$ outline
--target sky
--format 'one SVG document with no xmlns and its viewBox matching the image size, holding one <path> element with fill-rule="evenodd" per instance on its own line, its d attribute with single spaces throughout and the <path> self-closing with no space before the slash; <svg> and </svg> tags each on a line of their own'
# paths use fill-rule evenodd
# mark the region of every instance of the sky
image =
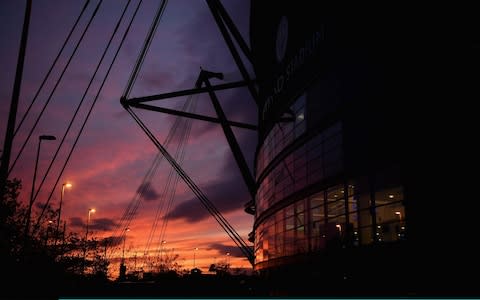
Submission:
<svg viewBox="0 0 480 300">
<path fill-rule="evenodd" d="M 61 216 L 67 223 L 67 231 L 85 234 L 89 208 L 95 208 L 95 213 L 90 214 L 89 237 L 100 239 L 112 236 L 128 206 L 135 198 L 145 175 L 159 151 L 119 103 L 160 1 L 144 0 L 105 83 L 98 93 L 109 64 L 138 2 L 132 1 L 90 88 L 85 91 L 127 1 L 107 0 L 102 2 L 94 19 L 60 80 L 60 76 L 99 0 L 89 3 L 78 25 L 14 139 L 10 164 L 14 161 L 26 140 L 25 148 L 9 176 L 22 179 L 21 202 L 30 198 L 39 135 L 54 135 L 58 139 L 41 143 L 35 188 L 39 187 L 50 165 L 50 169 L 39 191 L 34 206 L 37 214 L 52 193 L 50 204 L 56 209 L 60 204 L 62 183 L 71 183 L 72 187 L 64 190 Z M 225 80 L 211 79 L 213 85 L 241 80 L 240 74 L 205 1 L 175 0 L 168 3 L 129 98 L 146 96 L 193 88 L 201 68 L 225 74 Z M 182 167 L 202 191 L 223 214 L 245 241 L 253 225 L 253 217 L 243 212 L 243 205 L 251 199 L 220 126 L 194 119 Z M 179 181 L 169 215 L 164 248 L 179 255 L 178 263 L 188 270 L 194 266 L 206 271 L 211 264 L 228 259 L 233 267 L 252 267 L 239 250 L 184 182 Z M 16 127 L 23 117 L 83 7 L 84 1 L 33 0 Z M 0 45 L 0 141 L 3 148 L 16 68 L 26 1 L 0 0 L 0 35 L 3 41 Z M 161 195 L 171 168 L 164 160 L 152 178 L 127 233 L 125 248 L 127 257 L 142 256 L 159 206 L 166 201 Z M 246 87 L 216 92 L 229 120 L 255 124 L 257 114 L 254 102 Z M 165 140 L 176 117 L 157 112 L 133 109 L 161 143 Z M 229 0 L 222 2 L 248 44 L 249 1 Z M 253 130 L 233 129 L 247 162 L 252 167 L 257 136 Z M 195 96 L 197 113 L 216 116 L 207 94 Z M 58 176 L 91 106 L 92 111 L 61 177 Z M 148 103 L 173 108 L 185 103 L 187 96 Z M 174 154 L 179 139 L 175 139 L 167 149 Z M 78 115 L 66 131 L 78 107 Z M 27 141 L 34 122 L 38 123 Z M 42 117 L 36 121 L 44 106 Z M 251 73 L 251 66 L 244 60 Z"/>
</svg>

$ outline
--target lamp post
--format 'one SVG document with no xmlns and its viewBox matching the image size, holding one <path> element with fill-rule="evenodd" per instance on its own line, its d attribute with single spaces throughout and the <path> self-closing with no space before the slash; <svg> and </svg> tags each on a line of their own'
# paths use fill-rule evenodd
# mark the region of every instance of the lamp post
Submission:
<svg viewBox="0 0 480 300">
<path fill-rule="evenodd" d="M 31 219 L 31 212 L 33 204 L 34 198 L 35 186 L 38 163 L 39 158 L 41 141 L 44 140 L 56 140 L 56 137 L 52 135 L 40 135 L 37 150 L 37 152 L 35 164 L 31 191 L 29 204 L 27 212 L 27 217 L 25 227 L 25 236 L 26 238 L 29 234 L 30 225 Z"/>
<path fill-rule="evenodd" d="M 51 229 L 51 224 L 52 226 L 53 222 L 52 220 L 48 220 L 48 224 L 45 238 L 45 247 L 48 246 L 49 233 Z"/>
<path fill-rule="evenodd" d="M 122 264 L 124 264 L 125 260 L 125 244 L 127 236 L 127 232 L 131 230 L 127 227 L 125 230 L 125 232 L 123 242 L 122 260 Z"/>
<path fill-rule="evenodd" d="M 84 247 L 83 262 L 83 273 L 85 272 L 85 268 L 87 245 L 88 235 L 89 225 L 91 214 L 95 212 L 95 210 L 94 208 L 90 208 L 88 211 L 88 214 L 86 226 L 86 231 Z"/>
<path fill-rule="evenodd" d="M 401 223 L 402 219 L 402 215 L 400 211 L 395 211 L 395 214 L 399 216 L 399 220 Z"/>
<path fill-rule="evenodd" d="M 88 238 L 89 224 L 91 216 L 91 213 L 95 213 L 96 210 L 94 208 L 90 208 L 88 211 L 88 216 L 86 226 L 86 233 L 85 240 L 86 242 Z"/>
<path fill-rule="evenodd" d="M 57 221 L 56 230 L 56 234 L 55 245 L 57 242 L 57 238 L 58 240 L 60 222 L 61 218 L 61 214 L 63 199 L 65 188 L 65 187 L 69 188 L 73 186 L 72 185 L 71 183 L 63 183 L 61 189 L 61 194 L 59 207 L 59 211 Z"/>
<path fill-rule="evenodd" d="M 228 268 L 230 264 L 230 252 L 227 252 L 226 254 L 227 258 L 226 261 Z"/>
<path fill-rule="evenodd" d="M 195 256 L 197 250 L 198 250 L 197 246 L 195 249 L 194 247 L 194 253 L 193 266 L 194 270 L 196 266 L 195 261 Z"/>
<path fill-rule="evenodd" d="M 165 250 L 164 246 L 166 243 L 166 241 L 164 240 L 161 241 L 160 258 L 160 265 L 162 265 L 162 263 L 165 267 L 166 265 L 166 263 L 167 257 L 165 253 L 164 254 Z M 162 257 L 165 256 L 165 258 Z"/>
<path fill-rule="evenodd" d="M 336 229 L 337 227 L 340 234 L 342 233 L 342 226 L 340 224 L 336 224 Z"/>
</svg>

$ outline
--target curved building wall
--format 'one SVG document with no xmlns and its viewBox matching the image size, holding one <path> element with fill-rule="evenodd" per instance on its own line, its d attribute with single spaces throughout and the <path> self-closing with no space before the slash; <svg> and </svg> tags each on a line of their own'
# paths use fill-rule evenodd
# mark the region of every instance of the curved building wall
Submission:
<svg viewBox="0 0 480 300">
<path fill-rule="evenodd" d="M 259 98 L 259 135 L 255 165 L 257 190 L 255 204 L 247 210 L 256 214 L 251 238 L 255 241 L 255 268 L 286 295 L 322 295 L 319 291 L 326 290 L 337 296 L 352 291 L 353 295 L 381 296 L 442 295 L 478 294 L 474 276 L 476 257 L 472 247 L 469 221 L 476 221 L 464 214 L 468 207 L 458 194 L 458 186 L 453 178 L 463 180 L 468 176 L 452 166 L 471 165 L 459 163 L 457 154 L 466 150 L 456 139 L 468 140 L 468 136 L 451 117 L 462 104 L 464 84 L 452 85 L 453 77 L 463 78 L 460 66 L 470 66 L 473 60 L 462 39 L 472 41 L 471 18 L 449 6 L 443 11 L 420 5 L 406 5 L 390 2 L 259 1 L 251 0 L 250 43 Z"/>
<path fill-rule="evenodd" d="M 401 243 L 407 239 L 407 231 L 404 187 L 399 166 L 401 149 L 393 142 L 399 139 L 399 117 L 394 107 L 385 106 L 385 96 L 381 84 L 389 74 L 385 70 L 382 41 L 377 39 L 381 32 L 369 30 L 372 24 L 353 12 L 330 6 L 316 7 L 317 3 L 292 4 L 286 1 L 279 1 L 274 4 L 252 1 L 251 27 L 251 43 L 260 96 L 259 118 L 260 134 L 255 166 L 257 186 L 254 232 L 255 236 L 255 269 L 264 270 L 309 261 L 314 256 L 336 249 L 354 249 L 376 245 Z M 360 22 L 354 27 L 344 25 L 355 23 L 355 18 Z M 393 96 L 389 103 L 394 104 L 396 100 Z"/>
</svg>

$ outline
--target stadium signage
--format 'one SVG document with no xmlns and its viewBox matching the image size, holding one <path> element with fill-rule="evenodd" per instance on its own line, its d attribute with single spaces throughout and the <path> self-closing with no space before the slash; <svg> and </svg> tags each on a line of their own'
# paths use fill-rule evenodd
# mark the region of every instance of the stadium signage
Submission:
<svg viewBox="0 0 480 300">
<path fill-rule="evenodd" d="M 284 68 L 281 71 L 274 79 L 272 84 L 273 86 L 269 96 L 266 97 L 262 112 L 262 119 L 265 120 L 269 114 L 274 102 L 275 103 L 286 88 L 288 82 L 297 75 L 298 71 L 315 55 L 319 48 L 320 44 L 324 39 L 323 27 L 322 30 L 314 32 L 309 39 L 306 39 L 302 47 L 298 49 L 291 59 L 286 63 Z"/>
</svg>

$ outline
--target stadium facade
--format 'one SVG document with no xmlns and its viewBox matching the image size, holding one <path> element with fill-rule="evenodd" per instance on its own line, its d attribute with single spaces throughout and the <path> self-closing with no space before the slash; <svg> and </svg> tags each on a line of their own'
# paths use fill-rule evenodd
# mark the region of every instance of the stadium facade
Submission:
<svg viewBox="0 0 480 300">
<path fill-rule="evenodd" d="M 369 295 L 407 295 L 411 292 L 432 292 L 423 280 L 433 273 L 430 265 L 422 267 L 422 217 L 424 190 L 421 185 L 422 169 L 417 166 L 422 151 L 415 149 L 418 120 L 408 117 L 414 97 L 407 95 L 413 90 L 408 79 L 409 69 L 416 62 L 410 48 L 416 37 L 414 23 L 401 22 L 401 12 L 390 7 L 376 7 L 362 3 L 347 7 L 312 1 L 251 1 L 250 38 L 259 95 L 259 139 L 255 162 L 256 196 L 255 205 L 247 204 L 246 211 L 256 216 L 250 241 L 254 241 L 255 267 L 280 292 L 306 295 L 327 292 L 337 295 L 350 292 L 357 296 L 364 292 Z"/>
</svg>

